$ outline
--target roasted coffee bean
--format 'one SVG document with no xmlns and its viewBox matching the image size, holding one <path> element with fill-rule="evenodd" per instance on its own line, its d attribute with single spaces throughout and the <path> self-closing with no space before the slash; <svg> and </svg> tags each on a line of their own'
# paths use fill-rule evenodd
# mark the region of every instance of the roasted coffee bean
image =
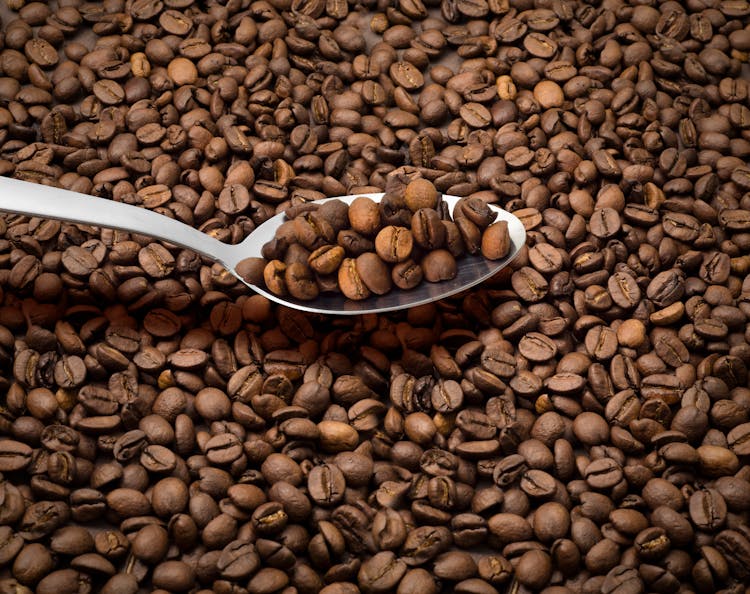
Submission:
<svg viewBox="0 0 750 594">
<path fill-rule="evenodd" d="M 540 362 L 546 361 L 554 357 L 557 352 L 557 348 L 555 344 L 552 340 L 540 333 L 532 332 L 523 337 L 519 342 L 519 352 L 531 361 Z"/>
<path fill-rule="evenodd" d="M 412 253 L 413 243 L 413 237 L 411 232 L 408 228 L 393 226 L 387 226 L 380 231 L 375 239 L 375 250 L 382 260 L 389 263 L 395 263 L 402 262 L 408 259 Z"/>
<path fill-rule="evenodd" d="M 457 264 L 455 258 L 446 249 L 438 249 L 430 252 L 423 259 L 421 264 L 425 279 L 430 282 L 438 282 L 455 278 L 457 271 Z"/>
<path fill-rule="evenodd" d="M 338 284 L 343 294 L 348 298 L 354 300 L 360 300 L 365 299 L 370 295 L 370 291 L 362 279 L 357 269 L 356 262 L 353 258 L 345 258 L 342 262 L 338 272 Z"/>
<path fill-rule="evenodd" d="M 715 529 L 721 526 L 725 522 L 727 510 L 723 497 L 718 492 L 713 489 L 702 489 L 697 491 L 690 497 L 689 508 L 691 521 L 699 528 L 704 529 Z"/>
<path fill-rule="evenodd" d="M 11 472 L 24 469 L 31 462 L 32 454 L 32 448 L 24 443 L 11 440 L 2 440 L 0 443 L 0 469 L 4 472 Z"/>
<path fill-rule="evenodd" d="M 308 476 L 308 490 L 313 500 L 317 503 L 323 505 L 333 505 L 339 502 L 343 497 L 346 484 L 344 476 L 338 467 L 331 465 L 321 465 L 314 468 Z"/>
<path fill-rule="evenodd" d="M 414 213 L 411 222 L 411 234 L 415 242 L 424 249 L 433 250 L 443 247 L 446 239 L 446 229 L 441 220 L 438 214 L 434 209 L 426 208 L 421 208 Z"/>
<path fill-rule="evenodd" d="M 497 260 L 506 257 L 510 251 L 511 247 L 510 236 L 508 230 L 507 222 L 503 221 L 492 223 L 492 224 L 486 228 L 482 234 L 481 243 L 481 252 L 484 257 L 491 260 Z"/>
<path fill-rule="evenodd" d="M 359 256 L 355 262 L 356 271 L 364 284 L 373 294 L 382 295 L 388 293 L 392 287 L 392 281 L 390 271 L 384 261 L 375 253 L 368 252 Z"/>
<path fill-rule="evenodd" d="M 357 576 L 358 582 L 365 591 L 374 592 L 385 592 L 392 591 L 407 571 L 407 565 L 401 560 L 397 558 L 393 552 L 389 551 L 384 551 L 378 553 L 366 562 L 362 564 Z"/>
<path fill-rule="evenodd" d="M 392 278 L 394 285 L 401 289 L 406 290 L 412 289 L 422 282 L 424 273 L 420 265 L 409 259 L 394 266 L 392 270 Z"/>
<path fill-rule="evenodd" d="M 412 64 L 408 62 L 394 62 L 389 69 L 390 76 L 394 83 L 402 87 L 408 91 L 414 91 L 420 89 L 424 84 L 424 78 L 421 72 Z"/>
<path fill-rule="evenodd" d="M 409 566 L 419 565 L 433 559 L 450 547 L 452 542 L 452 537 L 450 531 L 446 528 L 442 526 L 424 526 L 414 530 L 408 534 L 402 549 L 401 559 Z"/>
<path fill-rule="evenodd" d="M 641 291 L 635 279 L 631 276 L 625 273 L 618 272 L 609 277 L 607 284 L 608 291 L 614 303 L 624 309 L 630 309 L 636 306 L 641 298 Z"/>
</svg>

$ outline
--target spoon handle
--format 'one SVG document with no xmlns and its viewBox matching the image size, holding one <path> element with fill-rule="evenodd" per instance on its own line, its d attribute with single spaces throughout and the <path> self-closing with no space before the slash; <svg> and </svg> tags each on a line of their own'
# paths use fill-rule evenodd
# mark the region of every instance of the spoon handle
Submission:
<svg viewBox="0 0 750 594">
<path fill-rule="evenodd" d="M 211 259 L 223 263 L 231 259 L 232 247 L 179 221 L 143 208 L 66 190 L 0 176 L 0 210 L 17 214 L 121 230 L 145 235 L 187 248 Z"/>
</svg>

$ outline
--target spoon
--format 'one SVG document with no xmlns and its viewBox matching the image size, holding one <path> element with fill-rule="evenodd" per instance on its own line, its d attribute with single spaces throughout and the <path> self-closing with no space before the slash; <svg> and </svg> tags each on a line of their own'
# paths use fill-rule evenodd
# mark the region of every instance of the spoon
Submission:
<svg viewBox="0 0 750 594">
<path fill-rule="evenodd" d="M 286 219 L 282 212 L 258 226 L 242 243 L 235 245 L 226 244 L 179 221 L 143 208 L 66 190 L 0 176 L 0 210 L 16 214 L 127 231 L 149 236 L 188 249 L 219 263 L 254 291 L 277 303 L 299 310 L 316 313 L 346 315 L 386 312 L 424 304 L 445 298 L 465 290 L 491 277 L 511 262 L 525 242 L 526 234 L 522 223 L 516 216 L 491 204 L 498 216 L 496 220 L 507 220 L 512 249 L 504 259 L 491 261 L 479 256 L 466 256 L 459 259 L 457 276 L 452 280 L 433 283 L 423 281 L 414 289 L 406 291 L 396 289 L 382 296 L 374 296 L 361 301 L 352 301 L 340 294 L 323 294 L 313 301 L 302 301 L 289 297 L 279 297 L 263 288 L 246 282 L 236 272 L 236 265 L 247 257 L 261 257 L 261 247 L 273 238 L 277 229 Z M 342 196 L 337 198 L 349 205 L 356 197 L 365 196 L 380 202 L 384 193 Z M 451 213 L 460 197 L 443 195 Z"/>
</svg>

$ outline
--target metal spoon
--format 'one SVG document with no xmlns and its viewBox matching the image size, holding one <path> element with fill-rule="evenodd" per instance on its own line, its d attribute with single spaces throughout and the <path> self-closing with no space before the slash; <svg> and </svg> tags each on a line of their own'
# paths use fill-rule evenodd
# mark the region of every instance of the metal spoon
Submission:
<svg viewBox="0 0 750 594">
<path fill-rule="evenodd" d="M 277 228 L 285 219 L 284 213 L 276 215 L 256 228 L 242 243 L 235 245 L 226 244 L 181 222 L 143 208 L 61 189 L 0 176 L 0 210 L 21 215 L 53 219 L 127 231 L 149 236 L 189 249 L 219 263 L 254 291 L 280 304 L 303 311 L 328 314 L 360 314 L 385 312 L 424 304 L 442 299 L 467 289 L 493 276 L 512 260 L 525 242 L 526 234 L 522 222 L 510 212 L 491 206 L 498 214 L 497 220 L 507 220 L 512 249 L 506 258 L 494 262 L 478 256 L 468 256 L 460 259 L 456 278 L 438 283 L 423 282 L 411 291 L 393 290 L 384 296 L 376 296 L 360 301 L 352 301 L 341 295 L 325 294 L 313 301 L 300 301 L 290 297 L 279 297 L 260 287 L 245 282 L 236 272 L 236 265 L 247 257 L 261 257 L 261 247 L 273 238 Z M 443 195 L 443 199 L 452 211 L 459 197 Z M 358 195 L 337 197 L 344 202 L 351 203 Z M 364 194 L 377 202 L 384 194 Z"/>
</svg>

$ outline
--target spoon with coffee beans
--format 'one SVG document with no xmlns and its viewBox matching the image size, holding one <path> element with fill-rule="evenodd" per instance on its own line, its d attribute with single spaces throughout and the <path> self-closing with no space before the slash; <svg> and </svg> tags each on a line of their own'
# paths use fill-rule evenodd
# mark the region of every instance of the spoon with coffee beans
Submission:
<svg viewBox="0 0 750 594">
<path fill-rule="evenodd" d="M 442 195 L 429 180 L 418 178 L 388 188 L 386 193 L 343 196 L 295 205 L 263 222 L 244 241 L 235 245 L 226 244 L 182 222 L 141 207 L 0 176 L 0 211 L 122 230 L 149 236 L 193 251 L 220 264 L 256 292 L 276 302 L 303 311 L 338 315 L 376 313 L 411 307 L 446 298 L 491 278 L 514 259 L 526 239 L 524 226 L 516 216 L 480 199 Z M 174 266 L 172 255 L 165 249 L 163 262 L 158 258 L 148 265 Z"/>
</svg>

